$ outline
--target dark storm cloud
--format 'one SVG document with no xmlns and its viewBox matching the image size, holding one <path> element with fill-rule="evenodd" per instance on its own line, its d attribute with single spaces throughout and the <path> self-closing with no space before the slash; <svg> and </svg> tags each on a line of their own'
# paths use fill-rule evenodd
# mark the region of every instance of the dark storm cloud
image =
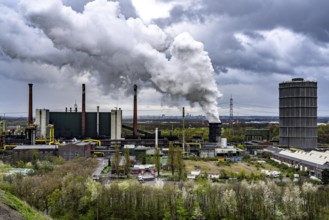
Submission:
<svg viewBox="0 0 329 220">
<path fill-rule="evenodd" d="M 131 93 L 132 84 L 139 84 L 145 87 L 150 86 L 167 97 L 177 100 L 181 99 L 187 101 L 191 105 L 198 104 L 204 111 L 210 121 L 218 121 L 217 100 L 222 96 L 215 82 L 213 65 L 201 42 L 196 42 L 189 33 L 181 33 L 170 39 L 164 31 L 155 24 L 146 24 L 139 18 L 126 17 L 121 13 L 122 5 L 117 1 L 96 0 L 88 3 L 81 8 L 81 2 L 73 1 L 66 1 L 65 5 L 61 0 L 37 0 L 33 1 L 21 0 L 17 8 L 11 8 L 0 4 L 0 29 L 4 32 L 0 37 L 0 49 L 2 56 L 8 60 L 0 64 L 5 67 L 3 74 L 14 80 L 45 82 L 63 80 L 72 80 L 81 78 L 85 81 L 96 81 L 98 87 L 106 94 Z M 19 68 L 11 68 L 16 62 Z"/>
<path fill-rule="evenodd" d="M 329 5 L 329 1 L 325 0 L 305 0 L 301 1 L 295 0 L 274 0 L 276 1 L 268 0 L 237 0 L 233 1 L 229 0 L 200 0 L 201 7 L 196 7 L 192 4 L 189 8 L 185 8 L 179 5 L 172 9 L 170 18 L 164 19 L 168 25 L 172 21 L 176 22 L 186 19 L 203 21 L 210 16 L 224 16 L 230 18 L 230 22 L 233 28 L 245 31 L 256 30 L 270 30 L 277 27 L 284 27 L 313 37 L 319 41 L 324 42 L 329 42 L 329 21 L 329 15 L 328 11 Z"/>
<path fill-rule="evenodd" d="M 329 13 L 326 12 L 329 7 L 329 1 L 324 0 L 314 1 L 309 0 L 303 1 L 289 0 L 291 1 L 281 0 L 272 1 L 252 0 L 238 0 L 234 1 L 228 0 L 203 0 L 190 5 L 189 7 L 178 5 L 171 10 L 170 17 L 154 21 L 163 27 L 174 27 L 180 24 L 191 24 L 202 27 L 203 26 L 212 25 L 213 27 L 208 30 L 207 34 L 200 34 L 198 39 L 204 42 L 207 50 L 208 50 L 214 66 L 217 71 L 226 72 L 228 68 L 233 68 L 247 70 L 262 73 L 269 73 L 296 74 L 295 65 L 329 65 L 328 61 L 323 59 L 323 55 L 318 51 L 322 48 L 326 50 L 328 49 L 327 43 L 329 42 Z M 285 34 L 276 33 L 283 38 L 282 47 L 285 47 L 285 37 L 296 38 L 299 43 L 286 52 L 287 56 L 283 56 L 276 48 L 270 49 L 272 46 L 271 36 L 267 36 L 262 32 L 269 32 L 277 29 L 281 29 L 286 32 L 292 32 L 296 36 L 285 36 Z M 244 35 L 250 42 L 242 42 L 237 36 L 237 34 Z M 306 39 L 299 39 L 300 36 Z"/>
</svg>

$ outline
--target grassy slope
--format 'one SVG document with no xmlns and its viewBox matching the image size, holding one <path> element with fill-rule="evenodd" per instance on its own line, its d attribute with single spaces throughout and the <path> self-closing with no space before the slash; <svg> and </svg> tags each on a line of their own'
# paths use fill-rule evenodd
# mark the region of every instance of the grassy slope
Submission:
<svg viewBox="0 0 329 220">
<path fill-rule="evenodd" d="M 278 169 L 268 164 L 263 164 L 261 165 L 265 168 L 261 168 L 257 169 L 254 165 L 245 163 L 244 162 L 238 163 L 234 163 L 229 166 L 223 166 L 225 165 L 220 166 L 216 166 L 217 161 L 202 161 L 184 160 L 185 166 L 186 166 L 186 170 L 189 174 L 192 170 L 194 170 L 196 166 L 200 167 L 200 170 L 204 172 L 213 173 L 218 173 L 222 170 L 224 170 L 227 172 L 231 172 L 238 173 L 242 171 L 246 173 L 248 175 L 252 173 L 259 174 L 260 174 L 261 169 L 275 170 L 279 170 Z"/>
<path fill-rule="evenodd" d="M 41 220 L 52 219 L 49 217 L 47 217 L 41 214 L 35 210 L 26 203 L 9 193 L 4 191 L 0 190 L 0 202 L 10 207 L 20 213 L 25 219 L 30 220 Z"/>
</svg>

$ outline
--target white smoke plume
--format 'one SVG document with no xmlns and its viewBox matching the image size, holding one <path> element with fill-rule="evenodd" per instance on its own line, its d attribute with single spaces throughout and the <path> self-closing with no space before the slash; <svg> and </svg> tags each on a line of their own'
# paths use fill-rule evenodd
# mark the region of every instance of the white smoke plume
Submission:
<svg viewBox="0 0 329 220">
<path fill-rule="evenodd" d="M 12 25 L 23 27 L 18 35 L 31 35 L 33 40 L 27 45 L 18 46 L 10 42 L 10 37 L 0 36 L 0 48 L 3 53 L 12 58 L 23 60 L 29 62 L 34 62 L 61 67 L 68 65 L 79 73 L 88 71 L 93 78 L 98 80 L 100 86 L 106 94 L 122 88 L 130 92 L 133 83 L 152 85 L 156 90 L 173 98 L 184 98 L 192 104 L 198 103 L 206 114 L 209 121 L 218 122 L 217 100 L 221 97 L 214 78 L 214 71 L 208 53 L 204 51 L 203 44 L 194 40 L 188 33 L 183 33 L 172 39 L 156 25 L 146 25 L 138 18 L 125 18 L 120 12 L 120 6 L 118 2 L 102 0 L 96 0 L 85 5 L 84 9 L 81 14 L 66 6 L 59 0 L 22 0 L 20 4 L 19 13 L 15 14 L 17 20 Z M 46 52 L 39 48 L 48 48 Z"/>
</svg>

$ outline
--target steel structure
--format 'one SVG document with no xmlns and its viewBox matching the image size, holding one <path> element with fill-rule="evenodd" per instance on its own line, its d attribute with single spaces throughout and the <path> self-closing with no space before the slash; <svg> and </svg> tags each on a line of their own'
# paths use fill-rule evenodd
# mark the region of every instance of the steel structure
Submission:
<svg viewBox="0 0 329 220">
<path fill-rule="evenodd" d="M 291 81 L 279 83 L 279 113 L 280 127 L 279 131 L 280 141 L 280 145 L 295 147 L 308 150 L 309 149 L 313 149 L 317 147 L 317 82 L 311 81 L 305 81 L 301 78 L 296 78 Z"/>
</svg>

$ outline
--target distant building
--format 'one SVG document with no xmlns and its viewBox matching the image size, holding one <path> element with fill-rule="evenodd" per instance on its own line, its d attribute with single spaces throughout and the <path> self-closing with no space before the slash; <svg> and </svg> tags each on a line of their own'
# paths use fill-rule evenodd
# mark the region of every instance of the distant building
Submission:
<svg viewBox="0 0 329 220">
<path fill-rule="evenodd" d="M 135 176 L 141 175 L 145 178 L 154 178 L 156 174 L 156 169 L 154 164 L 145 164 L 143 165 L 134 165 L 131 169 L 131 174 Z"/>
<path fill-rule="evenodd" d="M 269 140 L 270 136 L 270 132 L 269 129 L 246 129 L 245 134 L 245 141 L 251 141 L 258 140 L 260 141 L 265 140 Z"/>
<path fill-rule="evenodd" d="M 279 115 L 280 125 L 279 134 L 280 138 L 279 143 L 284 146 L 289 146 L 309 150 L 313 149 L 317 147 L 317 82 L 309 81 L 305 81 L 301 78 L 296 78 L 286 82 L 279 83 Z"/>
</svg>

